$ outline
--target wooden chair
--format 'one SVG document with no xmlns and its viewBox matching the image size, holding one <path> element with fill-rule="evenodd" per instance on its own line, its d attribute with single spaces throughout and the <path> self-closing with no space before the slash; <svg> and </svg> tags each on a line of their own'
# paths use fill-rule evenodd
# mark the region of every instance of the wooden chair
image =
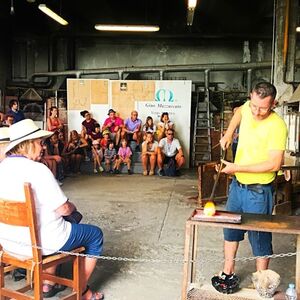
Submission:
<svg viewBox="0 0 300 300">
<path fill-rule="evenodd" d="M 84 251 L 84 247 L 73 250 L 74 255 L 68 254 L 55 254 L 42 258 L 42 251 L 35 246 L 40 246 L 40 241 L 38 233 L 36 213 L 32 190 L 30 183 L 24 183 L 25 202 L 16 201 L 5 199 L 0 199 L 0 222 L 11 225 L 28 227 L 30 231 L 33 258 L 23 260 L 12 256 L 5 252 L 0 244 L 0 299 L 3 300 L 8 298 L 21 299 L 23 300 L 32 299 L 36 300 L 43 299 L 43 294 L 42 290 L 43 280 L 50 280 L 58 284 L 64 285 L 72 288 L 71 293 L 60 299 L 68 300 L 72 299 L 81 300 L 82 290 L 80 276 L 80 272 L 83 258 L 75 254 Z M 27 276 L 33 275 L 32 284 L 27 280 L 26 285 L 16 291 L 5 287 L 5 272 L 10 268 L 23 268 L 27 270 Z M 71 260 L 73 267 L 73 275 L 71 279 L 49 274 L 43 271 L 51 266 L 60 265 Z M 33 292 L 24 294 L 33 288 Z"/>
</svg>

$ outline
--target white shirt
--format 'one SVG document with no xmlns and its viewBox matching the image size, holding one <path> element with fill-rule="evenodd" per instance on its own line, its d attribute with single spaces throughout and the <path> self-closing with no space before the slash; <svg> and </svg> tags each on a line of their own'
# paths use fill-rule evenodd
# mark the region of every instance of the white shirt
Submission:
<svg viewBox="0 0 300 300">
<path fill-rule="evenodd" d="M 36 209 L 38 230 L 39 230 L 43 255 L 49 255 L 60 249 L 66 242 L 70 236 L 71 228 L 71 224 L 58 215 L 55 210 L 67 201 L 67 198 L 60 188 L 50 170 L 44 164 L 30 160 L 24 157 L 7 157 L 0 164 L 0 181 L 1 185 L 0 194 L 0 198 L 17 200 L 20 201 L 25 201 L 24 186 L 25 182 L 31 183 Z M 22 257 L 32 257 L 32 248 L 25 245 L 31 245 L 29 230 L 25 227 L 13 226 L 0 223 L 0 243 L 6 251 L 15 256 Z"/>
<path fill-rule="evenodd" d="M 176 155 L 178 150 L 182 147 L 181 146 L 179 140 L 175 138 L 174 137 L 171 143 L 169 143 L 167 142 L 167 138 L 160 139 L 159 146 L 162 150 L 166 157 L 172 157 Z"/>
</svg>

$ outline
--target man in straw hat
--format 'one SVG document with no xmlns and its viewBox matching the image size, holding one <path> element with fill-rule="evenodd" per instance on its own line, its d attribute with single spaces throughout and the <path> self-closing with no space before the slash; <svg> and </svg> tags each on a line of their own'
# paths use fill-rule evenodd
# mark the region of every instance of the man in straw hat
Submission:
<svg viewBox="0 0 300 300">
<path fill-rule="evenodd" d="M 9 129 L 10 135 L 10 142 L 5 150 L 7 157 L 0 163 L 0 179 L 1 185 L 0 198 L 17 199 L 24 201 L 24 194 L 23 186 L 25 182 L 31 183 L 35 200 L 41 240 L 41 245 L 43 249 L 43 255 L 49 255 L 58 251 L 69 251 L 81 246 L 85 247 L 85 254 L 97 256 L 101 254 L 103 243 L 103 235 L 101 229 L 92 225 L 71 223 L 66 221 L 63 217 L 71 214 L 76 208 L 74 204 L 68 200 L 67 196 L 62 191 L 50 170 L 43 164 L 38 162 L 41 156 L 42 146 L 43 139 L 52 135 L 52 132 L 43 130 L 37 127 L 31 119 L 26 119 L 12 125 Z M 32 257 L 32 252 L 29 231 L 25 228 L 20 227 L 16 228 L 5 224 L 0 224 L 0 233 L 1 231 L 0 243 L 6 251 L 11 253 L 16 256 Z M 104 295 L 99 292 L 93 292 L 88 288 L 87 282 L 96 265 L 96 258 L 86 257 L 84 262 L 83 277 L 83 286 L 87 286 L 84 293 L 81 299 L 103 299 Z M 43 286 L 43 294 L 44 298 L 51 297 L 65 288 L 50 281 L 46 281 Z M 52 267 L 46 272 L 54 274 L 56 269 Z"/>
</svg>

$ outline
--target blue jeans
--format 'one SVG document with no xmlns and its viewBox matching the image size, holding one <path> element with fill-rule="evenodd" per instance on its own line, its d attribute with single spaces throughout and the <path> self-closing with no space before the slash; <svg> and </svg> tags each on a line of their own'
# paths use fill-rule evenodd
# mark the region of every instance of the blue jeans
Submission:
<svg viewBox="0 0 300 300">
<path fill-rule="evenodd" d="M 273 207 L 273 189 L 271 185 L 264 185 L 254 190 L 249 187 L 241 187 L 235 179 L 233 179 L 229 189 L 229 195 L 226 206 L 226 210 L 230 212 L 264 214 L 271 215 Z M 272 234 L 267 232 L 252 231 L 248 231 L 248 237 L 252 248 L 253 256 L 260 256 L 269 255 L 273 254 L 272 245 Z M 238 242 L 243 240 L 246 230 L 226 229 L 225 227 L 224 232 L 224 239 L 227 241 L 234 241 Z"/>
<path fill-rule="evenodd" d="M 82 246 L 85 247 L 85 254 L 98 256 L 102 254 L 103 248 L 103 234 L 102 230 L 98 227 L 93 225 L 85 224 L 81 224 L 71 223 L 72 226 L 71 231 L 69 238 L 65 244 L 59 251 L 70 251 L 77 248 Z"/>
</svg>

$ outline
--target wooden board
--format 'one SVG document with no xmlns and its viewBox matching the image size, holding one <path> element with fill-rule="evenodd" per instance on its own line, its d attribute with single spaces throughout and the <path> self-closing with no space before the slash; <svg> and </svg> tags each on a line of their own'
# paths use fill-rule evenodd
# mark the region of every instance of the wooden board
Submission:
<svg viewBox="0 0 300 300">
<path fill-rule="evenodd" d="M 88 110 L 90 109 L 91 87 L 91 80 L 85 79 L 68 79 L 67 82 L 67 92 L 68 106 L 68 110 Z"/>
<path fill-rule="evenodd" d="M 194 212 L 193 216 L 192 214 L 192 220 L 197 220 L 207 222 L 212 222 L 227 223 L 231 223 L 240 224 L 241 222 L 241 215 L 239 214 L 221 211 L 216 211 L 215 215 L 211 216 L 208 216 L 204 215 L 203 210 L 204 209 L 197 209 Z"/>
<path fill-rule="evenodd" d="M 92 80 L 91 81 L 91 98 L 90 100 L 91 104 L 108 104 L 108 86 L 109 80 L 106 80 L 94 79 Z"/>
<path fill-rule="evenodd" d="M 151 80 L 147 81 L 140 81 L 136 80 L 128 81 L 124 80 L 120 81 L 116 80 L 111 82 L 112 97 L 112 101 L 111 105 L 117 112 L 121 118 L 125 119 L 129 117 L 131 113 L 135 108 L 135 101 L 154 101 L 155 95 L 155 81 Z M 122 91 L 120 87 L 121 83 L 126 85 L 126 89 Z"/>
</svg>

